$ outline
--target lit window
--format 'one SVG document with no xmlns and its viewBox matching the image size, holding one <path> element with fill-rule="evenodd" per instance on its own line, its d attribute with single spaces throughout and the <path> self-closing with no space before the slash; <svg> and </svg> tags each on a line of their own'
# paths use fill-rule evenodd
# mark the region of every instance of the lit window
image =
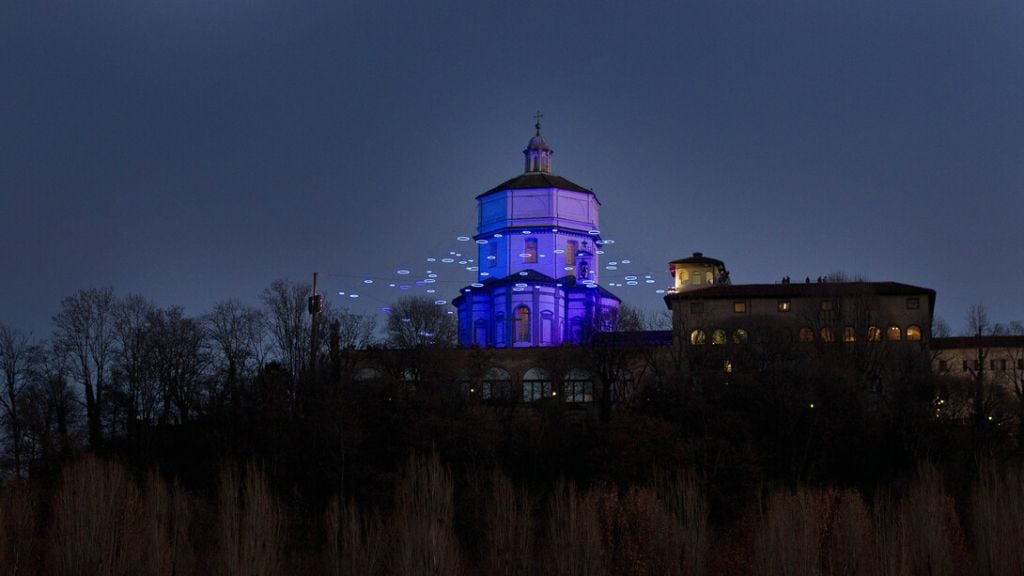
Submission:
<svg viewBox="0 0 1024 576">
<path fill-rule="evenodd" d="M 576 262 L 576 257 L 579 249 L 579 245 L 578 241 L 574 240 L 570 240 L 566 242 L 565 257 L 566 266 L 574 266 Z"/>
<path fill-rule="evenodd" d="M 821 301 L 820 306 L 821 311 L 832 311 L 833 309 L 833 302 L 830 300 L 823 300 L 825 301 Z"/>
<path fill-rule="evenodd" d="M 748 332 L 744 329 L 736 329 L 733 334 L 733 341 L 738 344 L 743 344 L 747 342 L 748 338 Z"/>
<path fill-rule="evenodd" d="M 729 360 L 725 360 L 724 363 L 724 367 L 723 365 L 724 372 L 728 374 L 733 372 L 733 363 Z"/>
<path fill-rule="evenodd" d="M 799 342 L 812 342 L 814 339 L 814 332 L 808 327 L 802 327 L 799 332 Z"/>
<path fill-rule="evenodd" d="M 856 342 L 856 330 L 851 326 L 845 326 L 843 332 L 843 341 L 846 343 L 851 343 Z"/>
<path fill-rule="evenodd" d="M 747 303 L 744 301 L 735 301 L 733 305 L 734 313 L 746 313 L 747 309 Z"/>
<path fill-rule="evenodd" d="M 920 305 L 920 301 L 918 297 L 908 297 L 906 300 L 906 308 L 913 310 L 919 309 Z"/>
<path fill-rule="evenodd" d="M 782 300 L 778 302 L 778 311 L 784 313 L 789 312 L 791 308 L 791 304 L 789 300 Z"/>
<path fill-rule="evenodd" d="M 868 342 L 880 342 L 882 339 L 882 332 L 880 328 L 876 326 L 868 326 Z"/>
<path fill-rule="evenodd" d="M 523 255 L 523 263 L 537 263 L 537 239 L 533 238 L 527 238 L 525 241 L 525 247 Z"/>
<path fill-rule="evenodd" d="M 522 384 L 522 398 L 524 402 L 530 402 L 540 400 L 553 395 L 552 384 L 551 379 L 547 372 L 539 368 L 532 368 L 523 375 Z"/>
<path fill-rule="evenodd" d="M 723 345 L 727 343 L 727 336 L 725 330 L 719 329 L 713 330 L 712 341 L 712 345 Z"/>
<path fill-rule="evenodd" d="M 835 336 L 834 329 L 830 326 L 824 326 L 820 331 L 821 340 L 824 342 L 831 343 L 835 342 Z"/>
<path fill-rule="evenodd" d="M 677 281 L 680 286 L 689 286 L 689 279 L 687 270 L 683 269 L 679 269 L 677 275 Z"/>
<path fill-rule="evenodd" d="M 694 329 L 690 334 L 690 340 L 692 345 L 704 345 L 706 341 L 706 335 L 704 331 L 700 329 Z"/>
<path fill-rule="evenodd" d="M 915 325 L 909 325 L 906 330 L 906 336 L 907 340 L 912 341 L 920 341 L 922 337 L 921 330 L 919 326 Z"/>
<path fill-rule="evenodd" d="M 515 316 L 516 338 L 517 342 L 530 342 L 530 310 L 525 306 L 520 306 L 516 309 Z"/>
<path fill-rule="evenodd" d="M 898 341 L 902 339 L 902 333 L 900 327 L 895 325 L 892 325 L 887 328 L 886 333 L 886 340 L 891 341 Z"/>
</svg>

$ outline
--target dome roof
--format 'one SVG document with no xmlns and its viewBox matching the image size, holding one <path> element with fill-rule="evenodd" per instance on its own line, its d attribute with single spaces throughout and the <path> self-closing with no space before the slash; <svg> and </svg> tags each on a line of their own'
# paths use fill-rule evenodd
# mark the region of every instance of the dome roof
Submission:
<svg viewBox="0 0 1024 576">
<path fill-rule="evenodd" d="M 544 138 L 541 134 L 537 133 L 534 137 L 531 138 L 527 147 L 528 150 L 549 150 L 550 148 L 548 144 Z"/>
</svg>

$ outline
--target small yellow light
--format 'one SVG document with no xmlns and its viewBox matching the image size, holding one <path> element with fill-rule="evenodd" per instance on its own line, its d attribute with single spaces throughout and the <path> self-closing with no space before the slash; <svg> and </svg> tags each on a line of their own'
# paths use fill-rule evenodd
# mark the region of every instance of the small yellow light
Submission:
<svg viewBox="0 0 1024 576">
<path fill-rule="evenodd" d="M 475 388 L 471 388 L 470 391 L 471 393 L 475 393 Z"/>
<path fill-rule="evenodd" d="M 814 403 L 810 403 L 809 406 L 810 409 L 814 409 L 815 408 L 815 404 Z"/>
<path fill-rule="evenodd" d="M 557 396 L 557 391 L 553 391 L 552 394 L 553 398 L 555 396 Z"/>
<path fill-rule="evenodd" d="M 987 418 L 990 422 L 991 420 L 992 422 L 993 418 L 992 416 L 988 416 Z"/>
</svg>

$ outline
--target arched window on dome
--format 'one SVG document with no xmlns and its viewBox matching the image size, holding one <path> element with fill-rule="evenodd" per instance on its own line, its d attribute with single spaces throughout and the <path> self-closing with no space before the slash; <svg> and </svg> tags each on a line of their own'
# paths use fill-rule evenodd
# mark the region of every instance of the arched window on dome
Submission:
<svg viewBox="0 0 1024 576">
<path fill-rule="evenodd" d="M 528 307 L 524 306 L 518 306 L 515 311 L 515 324 L 516 342 L 530 342 L 530 311 Z"/>
<path fill-rule="evenodd" d="M 845 326 L 843 330 L 843 342 L 848 343 L 853 343 L 857 340 L 855 327 L 851 326 Z"/>
<path fill-rule="evenodd" d="M 909 341 L 920 341 L 922 337 L 921 328 L 917 325 L 909 325 L 906 330 L 906 339 Z"/>
<path fill-rule="evenodd" d="M 902 339 L 902 333 L 900 327 L 896 325 L 890 325 L 886 331 L 886 340 L 891 341 L 898 341 Z"/>
<path fill-rule="evenodd" d="M 522 255 L 523 259 L 523 263 L 537 263 L 538 243 L 537 238 L 527 238 L 525 241 L 524 252 Z"/>
<path fill-rule="evenodd" d="M 735 330 L 733 334 L 733 342 L 737 344 L 745 344 L 748 340 L 748 332 L 744 329 L 740 328 Z"/>
<path fill-rule="evenodd" d="M 690 334 L 690 341 L 692 345 L 704 345 L 706 342 L 706 335 L 704 331 L 700 329 L 694 329 Z"/>
<path fill-rule="evenodd" d="M 880 342 L 882 339 L 882 333 L 881 329 L 877 326 L 868 326 L 868 342 Z"/>
<path fill-rule="evenodd" d="M 831 343 L 835 342 L 835 334 L 834 330 L 832 326 L 826 326 L 821 328 L 820 332 L 820 336 L 822 341 L 827 343 Z"/>
<path fill-rule="evenodd" d="M 726 344 L 728 340 L 725 330 L 721 329 L 715 329 L 712 334 L 712 345 L 722 345 Z"/>
</svg>

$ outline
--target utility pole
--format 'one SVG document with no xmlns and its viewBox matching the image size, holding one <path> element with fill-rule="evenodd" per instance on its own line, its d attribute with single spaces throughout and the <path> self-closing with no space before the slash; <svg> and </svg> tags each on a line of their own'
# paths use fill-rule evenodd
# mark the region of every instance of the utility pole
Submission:
<svg viewBox="0 0 1024 576">
<path fill-rule="evenodd" d="M 313 276 L 312 295 L 310 296 L 308 306 L 311 317 L 310 360 L 310 373 L 315 379 L 317 368 L 319 322 L 319 317 L 322 313 L 324 308 L 324 301 L 322 296 L 317 292 L 317 285 L 318 273 L 313 271 Z"/>
</svg>

